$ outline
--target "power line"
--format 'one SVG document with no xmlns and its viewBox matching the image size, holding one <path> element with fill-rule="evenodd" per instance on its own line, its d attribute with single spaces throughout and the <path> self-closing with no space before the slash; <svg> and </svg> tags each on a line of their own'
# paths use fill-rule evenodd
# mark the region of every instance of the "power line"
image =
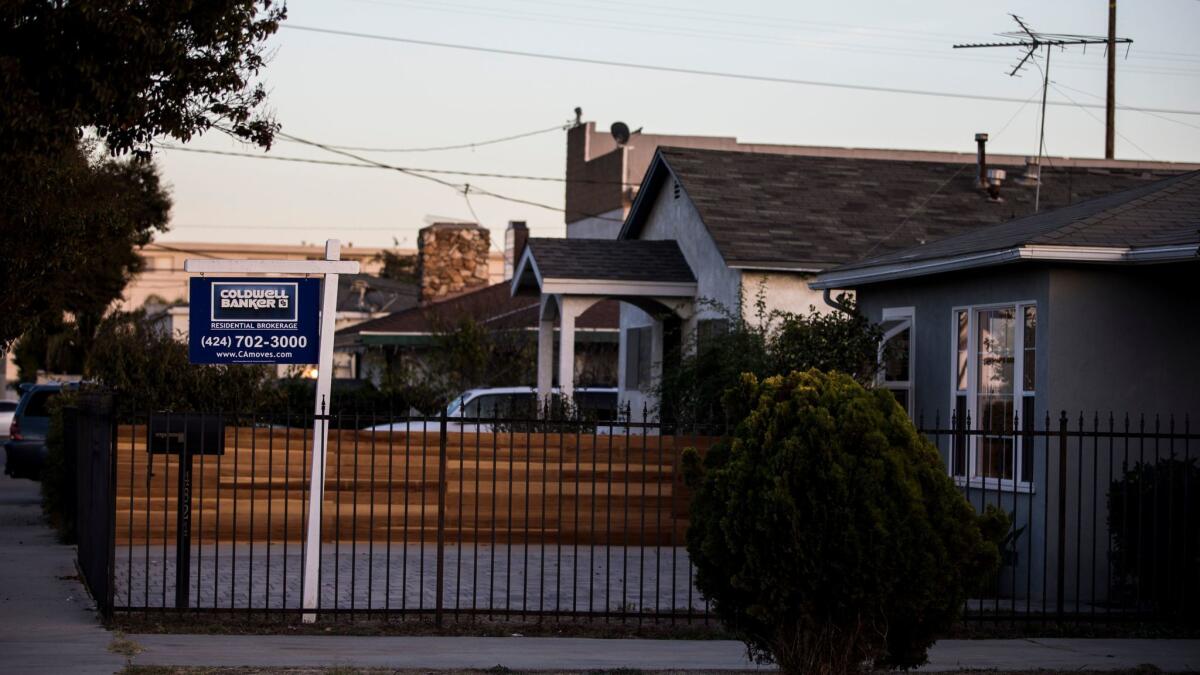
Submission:
<svg viewBox="0 0 1200 675">
<path fill-rule="evenodd" d="M 1155 157 L 1130 139 L 1118 130 L 1114 128 L 1114 133 L 1139 151 L 1152 161 L 1157 161 Z M 1091 111 L 1081 106 L 1077 106 L 1084 112 L 1101 126 L 1105 126 L 1105 122 L 1101 120 Z M 1074 101 L 1070 95 L 1057 86 L 1058 85 L 1052 80 L 1049 85 L 1069 100 Z"/>
<path fill-rule="evenodd" d="M 370 169 L 382 169 L 435 174 L 456 175 L 487 178 L 551 182 L 620 185 L 637 185 L 620 181 L 607 181 L 583 179 L 571 179 L 549 176 L 540 176 L 423 168 L 401 167 L 353 162 L 286 156 L 282 156 L 186 147 L 161 143 L 160 147 L 166 150 L 253 159 Z M 333 148 L 338 146 L 327 146 Z"/>
<path fill-rule="evenodd" d="M 323 28 L 293 24 L 281 24 L 282 28 L 338 36 L 484 53 L 642 70 L 784 84 L 944 98 L 1014 103 L 1022 103 L 1021 99 L 1008 97 L 869 85 L 862 85 L 834 82 L 728 72 L 691 68 L 666 66 L 602 59 L 451 43 Z M 1119 109 L 1185 115 L 1200 115 L 1200 110 L 1188 110 L 1123 106 Z M 1066 101 L 1047 101 L 1047 105 L 1064 106 L 1074 105 Z M 1096 108 L 1103 107 L 1098 105 L 1087 105 Z"/>
<path fill-rule="evenodd" d="M 1142 110 L 1134 112 L 1139 112 L 1159 119 L 1195 129 L 1200 129 L 1200 125 L 1194 124 L 1152 112 Z M 1064 89 L 1099 100 L 1104 100 L 1104 97 L 1055 81 L 1054 84 L 1059 88 Z M 1118 106 L 1119 110 L 1123 106 Z"/>
<path fill-rule="evenodd" d="M 671 19 L 671 25 L 649 23 L 643 20 L 635 22 L 607 18 L 479 6 L 424 0 L 356 0 L 360 2 L 426 11 L 541 23 L 546 23 L 629 32 L 659 34 L 709 40 L 716 39 L 760 45 L 768 44 L 792 47 L 799 45 L 871 54 L 897 55 L 944 60 L 948 57 L 942 50 L 918 49 L 885 45 L 867 45 L 835 41 L 817 40 L 757 32 L 750 33 L 681 26 L 677 12 L 665 15 Z M 1194 68 L 1149 65 L 1145 68 L 1134 66 L 1125 70 L 1155 74 L 1194 77 L 1199 72 Z M 698 20 L 721 24 L 722 29 L 730 24 L 743 23 L 736 20 L 694 17 Z M 1087 64 L 1073 64 L 1066 67 L 1098 71 L 1104 67 Z M 829 33 L 829 27 L 807 27 L 799 30 Z M 872 33 L 879 30 L 870 27 L 849 27 L 856 31 Z M 921 40 L 942 43 L 942 39 L 905 37 L 906 41 Z M 639 18 L 657 15 L 640 7 L 637 14 Z M 765 24 L 751 24 L 760 27 L 778 29 L 779 23 Z M 993 58 L 978 58 L 970 60 L 987 63 L 997 63 Z M 885 34 L 870 37 L 885 39 L 896 39 Z M 1174 61 L 1183 64 L 1200 62 Z"/>
<path fill-rule="evenodd" d="M 463 191 L 468 192 L 473 191 L 480 194 L 504 201 L 526 205 L 562 213 L 567 212 L 563 208 L 539 202 L 509 196 L 464 184 L 456 184 L 420 172 L 405 168 L 391 165 L 345 151 L 332 148 L 327 145 L 301 138 L 290 134 L 286 134 L 280 131 L 277 135 L 336 154 L 342 155 L 361 162 L 392 170 L 439 184 L 453 189 L 457 192 Z M 589 217 L 623 223 L 623 219 L 609 217 L 596 214 L 580 214 Z"/>
<path fill-rule="evenodd" d="M 328 147 L 340 150 L 361 151 L 384 153 L 413 153 L 430 152 L 463 149 L 471 149 L 521 139 L 554 131 L 561 131 L 569 128 L 569 124 L 561 124 L 555 126 L 500 138 L 461 144 L 441 146 L 405 148 L 394 148 L 363 146 L 335 145 L 330 144 Z M 284 141 L 295 142 L 285 138 Z"/>
</svg>

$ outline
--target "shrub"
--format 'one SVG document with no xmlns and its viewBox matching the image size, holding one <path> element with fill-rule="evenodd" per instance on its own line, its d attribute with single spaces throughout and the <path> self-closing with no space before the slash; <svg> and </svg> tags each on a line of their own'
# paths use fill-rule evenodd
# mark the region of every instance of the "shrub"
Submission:
<svg viewBox="0 0 1200 675">
<path fill-rule="evenodd" d="M 50 400 L 50 417 L 46 440 L 47 458 L 42 471 L 40 486 L 43 512 L 50 524 L 56 531 L 61 542 L 71 544 L 77 541 L 76 517 L 77 498 L 75 449 L 73 445 L 73 434 L 68 433 L 65 427 L 65 408 L 74 404 L 75 392 L 65 391 Z"/>
<path fill-rule="evenodd" d="M 819 312 L 814 306 L 805 314 L 766 309 L 765 286 L 760 286 L 752 319 L 713 302 L 704 303 L 724 317 L 725 330 L 694 336 L 667 360 L 678 365 L 666 369 L 654 392 L 660 403 L 660 416 L 682 422 L 712 422 L 721 411 L 721 400 L 725 391 L 736 384 L 743 373 L 751 373 L 760 379 L 813 368 L 848 373 L 864 385 L 872 383 L 878 370 L 880 342 L 884 331 L 856 312 Z M 854 309 L 854 300 L 844 295 L 838 299 L 847 307 Z"/>
<path fill-rule="evenodd" d="M 994 570 L 999 558 L 995 544 L 984 539 L 976 513 L 953 485 L 935 449 L 918 434 L 888 391 L 865 389 L 847 375 L 812 370 L 760 380 L 748 374 L 724 398 L 732 419 L 741 419 L 730 438 L 712 448 L 702 463 L 694 448 L 685 452 L 685 475 L 695 491 L 686 543 L 697 569 L 696 583 L 726 627 L 745 641 L 752 657 L 761 662 L 773 660 L 787 673 L 855 673 L 871 662 L 878 666 L 912 667 L 923 663 L 935 636 L 956 621 L 968 593 Z M 1005 524 L 990 523 L 990 530 L 1007 531 Z"/>
<path fill-rule="evenodd" d="M 1112 562 L 1119 586 L 1129 599 L 1166 613 L 1194 611 L 1200 600 L 1200 499 L 1200 472 L 1194 459 L 1185 460 L 1172 458 L 1151 463 L 1140 462 L 1111 484 L 1108 495 L 1108 524 L 1113 542 Z"/>
</svg>

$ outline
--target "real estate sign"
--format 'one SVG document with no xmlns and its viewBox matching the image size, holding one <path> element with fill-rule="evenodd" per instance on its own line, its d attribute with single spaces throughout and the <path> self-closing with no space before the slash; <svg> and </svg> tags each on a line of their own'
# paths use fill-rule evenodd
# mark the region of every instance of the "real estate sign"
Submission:
<svg viewBox="0 0 1200 675">
<path fill-rule="evenodd" d="M 253 363 L 288 364 L 316 364 L 319 357 L 319 327 L 320 280 L 300 278 L 246 278 L 192 277 L 190 281 L 189 358 L 192 363 L 217 364 Z"/>
</svg>

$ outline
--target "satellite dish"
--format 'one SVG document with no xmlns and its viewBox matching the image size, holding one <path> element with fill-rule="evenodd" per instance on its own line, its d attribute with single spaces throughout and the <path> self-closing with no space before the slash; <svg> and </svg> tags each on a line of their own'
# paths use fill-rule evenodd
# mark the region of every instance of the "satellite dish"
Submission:
<svg viewBox="0 0 1200 675">
<path fill-rule="evenodd" d="M 612 124 L 610 132 L 618 145 L 625 145 L 629 140 L 631 133 L 629 127 L 624 123 L 619 121 Z"/>
</svg>

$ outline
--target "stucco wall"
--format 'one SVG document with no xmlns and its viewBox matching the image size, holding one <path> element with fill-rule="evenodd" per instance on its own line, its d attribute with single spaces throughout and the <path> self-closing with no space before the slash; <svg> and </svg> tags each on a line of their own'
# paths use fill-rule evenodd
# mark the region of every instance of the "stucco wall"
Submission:
<svg viewBox="0 0 1200 675">
<path fill-rule="evenodd" d="M 1050 273 L 1050 303 L 1054 310 L 1048 328 L 1053 338 L 1049 344 L 1051 410 L 1128 413 L 1183 417 L 1190 414 L 1192 420 L 1200 419 L 1200 298 L 1200 263 L 1130 267 L 1058 267 Z"/>
<path fill-rule="evenodd" d="M 773 312 L 778 311 L 800 314 L 808 314 L 811 308 L 823 314 L 834 310 L 823 301 L 822 292 L 814 290 L 808 286 L 814 275 L 805 273 L 769 272 L 747 270 L 742 272 L 743 302 L 742 307 L 743 317 L 751 324 L 758 325 L 760 312 L 757 303 L 759 288 L 763 289 L 763 308 L 768 316 Z"/>
<path fill-rule="evenodd" d="M 640 239 L 659 240 L 675 240 L 697 279 L 697 297 L 713 301 L 733 312 L 738 311 L 741 273 L 728 267 L 690 200 L 682 193 L 676 198 L 673 190 L 661 190 L 640 235 Z M 644 405 L 654 407 L 643 391 L 627 391 L 624 379 L 626 356 L 623 344 L 620 359 L 619 383 L 622 405 L 628 404 L 632 410 L 641 411 Z M 627 328 L 651 325 L 652 321 L 648 314 L 628 303 L 621 303 L 621 321 L 622 337 Z M 683 324 L 684 336 L 693 334 L 698 319 L 722 317 L 721 311 L 701 303 L 695 315 Z"/>
<path fill-rule="evenodd" d="M 597 215 L 600 217 L 586 217 L 567 224 L 566 229 L 566 238 L 571 239 L 583 238 L 598 239 L 616 239 L 622 227 L 625 214 L 624 209 L 616 209 Z"/>
</svg>

